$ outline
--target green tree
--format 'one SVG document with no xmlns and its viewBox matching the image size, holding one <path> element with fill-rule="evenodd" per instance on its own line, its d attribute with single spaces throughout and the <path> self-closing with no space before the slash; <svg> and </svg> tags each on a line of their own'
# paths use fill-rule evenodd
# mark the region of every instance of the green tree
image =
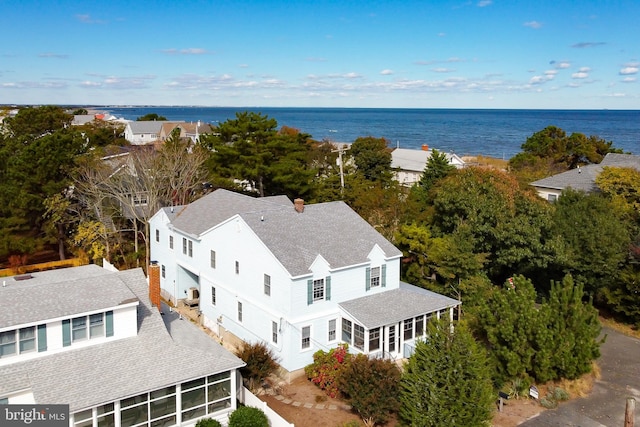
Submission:
<svg viewBox="0 0 640 427">
<path fill-rule="evenodd" d="M 533 361 L 537 350 L 534 339 L 535 333 L 545 326 L 541 324 L 535 304 L 536 300 L 536 293 L 532 282 L 522 276 L 516 276 L 506 281 L 503 289 L 492 293 L 486 304 L 478 313 L 478 328 L 477 333 L 486 344 L 495 370 L 494 381 L 498 387 L 510 379 L 526 377 L 533 371 Z"/>
<path fill-rule="evenodd" d="M 355 140 L 351 147 L 350 153 L 357 168 L 358 173 L 362 174 L 368 181 L 379 181 L 387 183 L 391 180 L 391 153 L 387 145 L 387 140 L 383 138 L 370 137 L 360 137 Z"/>
<path fill-rule="evenodd" d="M 598 298 L 598 289 L 611 287 L 618 279 L 621 270 L 628 258 L 630 243 L 629 226 L 620 216 L 610 201 L 598 194 L 587 194 L 569 189 L 564 191 L 555 204 L 555 212 L 553 217 L 554 233 L 561 239 L 563 250 L 557 266 L 561 273 L 571 273 L 575 280 L 584 284 L 586 292 Z"/>
<path fill-rule="evenodd" d="M 549 310 L 547 329 L 553 333 L 555 344 L 549 354 L 554 372 L 548 379 L 556 379 L 560 378 L 575 379 L 581 375 L 591 371 L 592 362 L 600 356 L 598 337 L 601 331 L 601 327 L 597 311 L 590 302 L 583 302 L 584 293 L 583 286 L 574 282 L 571 276 L 567 275 L 561 282 L 552 282 L 549 299 L 547 303 Z M 539 380 L 545 381 L 540 375 L 535 375 Z"/>
<path fill-rule="evenodd" d="M 460 232 L 468 241 L 476 254 L 486 254 L 488 277 L 494 281 L 499 282 L 516 273 L 538 274 L 546 269 L 548 265 L 555 257 L 555 239 L 552 233 L 551 215 L 553 207 L 529 190 L 522 190 L 513 176 L 500 171 L 471 167 L 451 172 L 449 176 L 439 180 L 433 189 L 433 205 L 430 211 L 430 220 L 432 232 L 435 236 L 443 236 Z"/>
<path fill-rule="evenodd" d="M 526 178 L 528 182 L 571 169 L 581 165 L 596 163 L 600 163 L 607 153 L 623 152 L 613 147 L 613 143 L 604 140 L 596 136 L 586 136 L 580 133 L 574 133 L 568 136 L 565 131 L 555 126 L 549 126 L 544 129 L 533 134 L 521 146 L 522 152 L 515 155 L 509 162 L 510 168 L 520 176 Z"/>
<path fill-rule="evenodd" d="M 311 189 L 310 183 L 316 171 L 307 167 L 311 145 L 307 134 L 287 130 L 280 132 L 276 131 L 277 124 L 276 120 L 253 112 L 236 113 L 236 118 L 228 120 L 219 126 L 216 133 L 201 136 L 202 142 L 211 152 L 209 166 L 214 182 L 221 186 L 233 188 L 264 196 L 284 194 L 292 198 L 303 197 L 310 193 Z"/>
<path fill-rule="evenodd" d="M 145 115 L 137 118 L 136 121 L 166 121 L 167 119 L 166 117 L 162 116 L 160 116 L 156 113 L 149 113 Z"/>
<path fill-rule="evenodd" d="M 458 323 L 452 332 L 449 322 L 446 318 L 430 322 L 428 326 L 428 342 L 417 342 L 414 354 L 408 360 L 401 381 L 400 399 L 401 405 L 399 415 L 404 424 L 417 427 L 440 426 L 486 426 L 492 415 L 492 408 L 495 398 L 493 392 L 485 351 L 474 339 L 464 323 Z"/>
<path fill-rule="evenodd" d="M 347 401 L 369 425 L 386 423 L 390 416 L 398 410 L 399 406 L 398 397 L 401 373 L 397 365 L 391 360 L 376 358 L 370 358 L 363 354 L 357 354 L 346 366 L 338 378 L 339 388 L 342 393 L 347 396 Z"/>
</svg>

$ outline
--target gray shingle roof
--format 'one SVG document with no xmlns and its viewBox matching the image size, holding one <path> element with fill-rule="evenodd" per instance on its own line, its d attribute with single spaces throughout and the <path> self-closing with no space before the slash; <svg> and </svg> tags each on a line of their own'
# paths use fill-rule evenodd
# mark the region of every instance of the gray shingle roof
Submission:
<svg viewBox="0 0 640 427">
<path fill-rule="evenodd" d="M 154 133 L 159 134 L 161 130 L 163 124 L 168 123 L 176 123 L 178 122 L 164 121 L 132 121 L 128 123 L 128 124 L 134 134 L 145 134 Z"/>
<path fill-rule="evenodd" d="M 244 363 L 219 345 L 187 320 L 178 320 L 177 316 L 169 314 L 163 316 L 149 305 L 147 283 L 141 269 L 110 273 L 121 280 L 119 286 L 129 288 L 141 301 L 138 307 L 138 336 L 112 341 L 75 350 L 71 350 L 5 366 L 0 367 L 0 378 L 12 380 L 0 382 L 0 395 L 6 395 L 13 391 L 31 389 L 37 403 L 56 404 L 69 404 L 72 412 L 192 379 L 241 367 Z"/>
<path fill-rule="evenodd" d="M 615 167 L 634 168 L 640 171 L 640 156 L 626 154 L 608 153 L 604 158 L 600 164 L 587 165 L 532 182 L 531 185 L 535 187 L 562 190 L 566 188 L 570 188 L 581 191 L 590 192 L 597 191 L 598 189 L 595 183 L 597 177 L 604 167 Z"/>
<path fill-rule="evenodd" d="M 425 169 L 427 161 L 431 156 L 434 150 L 412 149 L 395 148 L 391 153 L 392 157 L 391 168 L 399 168 L 403 170 L 418 172 L 422 173 Z M 450 153 L 444 153 L 449 163 L 454 164 L 460 163 L 463 161 L 456 156 L 454 159 L 454 154 Z"/>
<path fill-rule="evenodd" d="M 3 285 L 0 289 L 0 298 L 3 307 L 0 311 L 0 326 L 7 327 L 72 315 L 97 310 L 106 310 L 136 299 L 136 295 L 127 287 L 117 285 L 122 282 L 117 276 L 96 265 L 87 265 L 76 268 L 30 273 L 31 278 L 26 280 L 16 280 L 16 276 L 2 279 Z"/>
<path fill-rule="evenodd" d="M 309 268 L 319 254 L 327 260 L 333 269 L 368 262 L 367 256 L 375 245 L 379 246 L 388 258 L 399 257 L 403 254 L 364 220 L 343 202 L 334 202 L 306 205 L 303 213 L 296 212 L 292 203 L 283 197 L 258 199 L 223 190 L 216 191 L 192 203 L 177 215 L 173 222 L 174 227 L 187 233 L 198 236 L 220 223 L 237 214 L 243 219 L 292 276 L 299 276 L 309 273 Z"/>
<path fill-rule="evenodd" d="M 400 288 L 370 295 L 339 303 L 340 307 L 354 318 L 356 322 L 368 329 L 376 328 L 421 315 L 459 305 L 460 301 L 400 281 Z"/>
</svg>

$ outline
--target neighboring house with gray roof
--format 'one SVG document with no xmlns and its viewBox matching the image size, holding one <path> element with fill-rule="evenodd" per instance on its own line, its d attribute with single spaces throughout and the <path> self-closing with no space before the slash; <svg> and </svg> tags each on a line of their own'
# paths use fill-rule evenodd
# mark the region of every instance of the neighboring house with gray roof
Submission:
<svg viewBox="0 0 640 427">
<path fill-rule="evenodd" d="M 161 286 L 164 297 L 176 303 L 199 296 L 199 308 L 203 323 L 220 336 L 233 336 L 248 342 L 263 342 L 269 345 L 287 372 L 298 371 L 313 361 L 313 353 L 320 349 L 327 351 L 341 343 L 348 343 L 352 352 L 395 358 L 408 357 L 415 341 L 425 337 L 428 319 L 446 313 L 452 316 L 459 301 L 400 282 L 401 252 L 343 202 L 334 202 L 305 205 L 301 198 L 292 202 L 284 196 L 255 198 L 224 190 L 217 190 L 188 205 L 160 210 L 151 218 L 151 259 L 162 265 Z"/>
<path fill-rule="evenodd" d="M 162 128 L 163 125 L 169 123 L 179 123 L 181 122 L 163 121 L 129 121 L 126 125 L 124 135 L 125 139 L 132 145 L 144 145 L 153 144 L 159 141 Z"/>
<path fill-rule="evenodd" d="M 391 153 L 392 159 L 391 166 L 394 170 L 396 180 L 401 184 L 407 186 L 411 186 L 419 181 L 426 167 L 427 162 L 433 153 L 433 149 L 430 149 L 427 145 L 423 145 L 421 149 L 411 149 L 395 148 Z M 459 169 L 465 167 L 465 162 L 458 156 L 454 153 L 444 153 L 449 163 Z"/>
<path fill-rule="evenodd" d="M 226 422 L 229 413 L 235 409 L 239 375 L 236 371 L 245 363 L 224 349 L 196 326 L 172 313 L 163 314 L 149 302 L 149 287 L 141 269 L 113 272 L 94 265 L 88 265 L 6 278 L 2 278 L 0 323 L 0 402 L 12 404 L 68 404 L 71 416 L 70 425 L 83 426 L 114 425 L 119 426 L 150 425 L 194 425 L 198 419 L 207 416 Z"/>
<path fill-rule="evenodd" d="M 571 170 L 532 182 L 530 185 L 536 189 L 540 197 L 552 202 L 557 200 L 563 190 L 570 188 L 588 193 L 599 191 L 595 181 L 605 167 L 632 168 L 640 171 L 640 156 L 628 154 L 608 153 L 604 158 L 601 163 L 581 166 Z"/>
</svg>

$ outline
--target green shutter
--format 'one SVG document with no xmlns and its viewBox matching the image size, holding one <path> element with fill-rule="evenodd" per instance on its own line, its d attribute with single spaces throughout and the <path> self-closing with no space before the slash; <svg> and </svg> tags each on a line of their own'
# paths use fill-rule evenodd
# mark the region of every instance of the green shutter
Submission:
<svg viewBox="0 0 640 427">
<path fill-rule="evenodd" d="M 386 264 L 383 264 L 381 267 L 381 287 L 386 287 Z"/>
<path fill-rule="evenodd" d="M 47 350 L 47 343 L 46 324 L 42 324 L 37 326 L 37 334 L 38 352 L 43 352 Z"/>
<path fill-rule="evenodd" d="M 326 297 L 325 300 L 327 301 L 331 300 L 331 277 L 329 276 L 327 276 L 325 280 L 325 293 Z"/>
<path fill-rule="evenodd" d="M 113 336 L 114 334 L 113 315 L 113 311 L 107 311 L 106 314 L 105 318 L 106 318 L 105 324 L 106 328 L 106 336 L 109 337 Z"/>
<path fill-rule="evenodd" d="M 371 271 L 371 268 L 367 266 L 366 271 L 366 280 L 365 285 L 366 291 L 369 291 L 370 289 Z"/>
<path fill-rule="evenodd" d="M 311 305 L 313 302 L 313 280 L 309 279 L 307 283 L 308 286 L 307 291 L 307 301 L 308 305 Z"/>
<path fill-rule="evenodd" d="M 70 319 L 66 319 L 62 321 L 62 330 L 63 342 L 63 346 L 70 346 L 71 344 L 71 321 Z"/>
</svg>

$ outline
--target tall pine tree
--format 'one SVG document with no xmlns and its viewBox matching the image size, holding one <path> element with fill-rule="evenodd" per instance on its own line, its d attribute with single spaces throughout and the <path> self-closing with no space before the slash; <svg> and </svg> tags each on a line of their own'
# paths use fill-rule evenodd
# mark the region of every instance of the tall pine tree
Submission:
<svg viewBox="0 0 640 427">
<path fill-rule="evenodd" d="M 426 342 L 418 342 L 414 353 L 407 363 L 401 382 L 400 402 L 401 401 L 400 417 L 406 425 L 418 427 L 441 426 L 485 426 L 491 418 L 494 398 L 485 350 L 474 339 L 464 323 L 458 323 L 455 329 L 451 330 L 448 318 L 431 321 L 428 326 L 428 338 Z"/>
</svg>

